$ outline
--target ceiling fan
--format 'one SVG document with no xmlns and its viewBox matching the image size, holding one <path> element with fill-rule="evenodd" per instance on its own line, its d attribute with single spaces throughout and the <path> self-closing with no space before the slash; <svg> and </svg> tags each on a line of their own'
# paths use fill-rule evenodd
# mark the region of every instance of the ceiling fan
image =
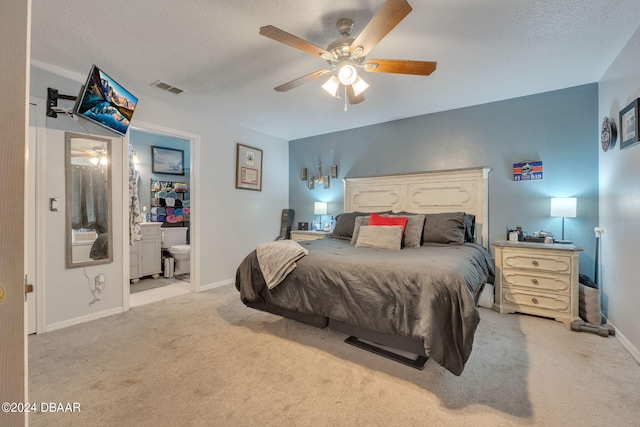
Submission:
<svg viewBox="0 0 640 427">
<path fill-rule="evenodd" d="M 400 22 L 413 10 L 406 0 L 387 0 L 362 31 L 355 39 L 349 36 L 355 23 L 350 19 L 344 18 L 338 20 L 336 26 L 341 36 L 332 42 L 324 49 L 311 43 L 270 25 L 261 27 L 259 33 L 264 36 L 288 45 L 325 60 L 330 64 L 330 68 L 322 69 L 275 87 L 275 91 L 284 92 L 324 76 L 332 75 L 322 86 L 331 96 L 338 97 L 340 85 L 342 84 L 350 104 L 357 104 L 364 101 L 363 93 L 369 85 L 358 75 L 357 68 L 362 69 L 366 72 L 374 72 L 404 74 L 428 76 L 436 69 L 436 62 L 404 60 L 374 59 L 366 60 L 366 55 Z"/>
<path fill-rule="evenodd" d="M 71 157 L 90 157 L 89 161 L 94 165 L 99 165 L 103 166 L 107 164 L 108 159 L 108 155 L 107 150 L 105 146 L 96 146 L 91 149 L 85 149 L 73 147 L 71 150 Z"/>
</svg>

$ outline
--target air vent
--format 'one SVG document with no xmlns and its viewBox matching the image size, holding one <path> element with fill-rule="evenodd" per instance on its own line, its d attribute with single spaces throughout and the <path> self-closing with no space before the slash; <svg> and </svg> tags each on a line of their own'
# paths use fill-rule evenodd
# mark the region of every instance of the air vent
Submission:
<svg viewBox="0 0 640 427">
<path fill-rule="evenodd" d="M 175 94 L 179 94 L 183 92 L 183 90 L 166 83 L 159 80 L 153 83 L 152 82 L 152 86 L 155 86 L 161 89 Z"/>
</svg>

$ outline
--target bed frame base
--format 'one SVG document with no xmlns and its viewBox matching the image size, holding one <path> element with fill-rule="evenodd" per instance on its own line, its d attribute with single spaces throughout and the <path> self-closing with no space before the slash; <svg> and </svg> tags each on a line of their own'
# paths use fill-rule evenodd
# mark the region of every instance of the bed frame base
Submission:
<svg viewBox="0 0 640 427">
<path fill-rule="evenodd" d="M 423 369 L 428 359 L 426 356 L 420 355 L 416 355 L 415 359 L 401 355 L 395 352 L 376 345 L 372 343 L 362 340 L 354 336 L 349 336 L 344 342 L 351 345 L 366 350 L 375 354 L 406 365 L 419 370 Z"/>
</svg>

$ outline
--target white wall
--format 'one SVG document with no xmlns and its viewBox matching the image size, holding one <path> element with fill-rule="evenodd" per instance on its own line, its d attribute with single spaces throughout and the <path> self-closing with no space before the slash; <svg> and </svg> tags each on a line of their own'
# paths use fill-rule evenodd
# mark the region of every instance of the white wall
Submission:
<svg viewBox="0 0 640 427">
<path fill-rule="evenodd" d="M 201 216 L 197 232 L 200 254 L 199 276 L 200 288 L 233 282 L 236 268 L 242 260 L 259 243 L 272 240 L 278 235 L 281 209 L 288 207 L 288 142 L 233 124 L 217 121 L 215 112 L 202 105 L 193 107 L 191 111 L 175 107 L 163 101 L 144 96 L 140 100 L 132 122 L 133 126 L 138 121 L 200 136 L 199 148 L 192 153 L 198 158 L 191 173 L 193 185 L 198 185 L 200 200 L 196 202 Z M 88 268 L 87 275 L 92 279 L 99 271 L 107 275 L 107 285 L 101 302 L 89 306 L 93 298 L 82 269 L 66 269 L 64 259 L 64 214 L 47 212 L 45 222 L 45 271 L 46 331 L 122 311 L 124 306 L 122 291 L 122 271 L 128 267 L 120 250 L 123 224 L 120 219 L 122 210 L 121 195 L 126 189 L 121 179 L 123 160 L 121 156 L 114 160 L 114 207 L 120 211 L 114 211 L 114 263 Z M 47 187 L 43 194 L 47 207 L 49 197 L 58 197 L 64 200 L 64 131 L 82 132 L 77 123 L 63 115 L 55 119 L 47 118 L 46 147 L 46 161 Z M 263 165 L 263 188 L 261 192 L 235 189 L 235 142 L 241 142 L 264 150 Z M 61 70 L 55 72 L 32 66 L 31 77 L 31 96 L 46 99 L 47 87 L 58 89 L 61 94 L 76 95 L 85 77 Z M 108 135 L 108 132 L 82 121 L 92 134 Z M 119 138 L 114 138 L 114 152 L 122 153 L 123 141 Z M 131 92 L 136 93 L 136 87 L 127 87 L 126 81 L 121 81 Z M 71 107 L 73 103 L 59 103 L 64 107 Z"/>
<path fill-rule="evenodd" d="M 640 236 L 640 144 L 621 151 L 619 136 L 615 147 L 607 152 L 599 152 L 599 207 L 600 225 L 604 230 L 601 242 L 601 273 L 600 281 L 603 291 L 603 307 L 608 319 L 621 331 L 623 343 L 634 346 L 630 349 L 639 360 L 640 336 L 640 311 L 637 306 L 640 301 L 640 263 L 638 259 Z M 640 97 L 640 28 L 624 48 L 599 82 L 599 113 L 600 123 L 605 116 L 613 118 L 619 126 L 619 111 L 625 107 L 633 100 Z"/>
</svg>

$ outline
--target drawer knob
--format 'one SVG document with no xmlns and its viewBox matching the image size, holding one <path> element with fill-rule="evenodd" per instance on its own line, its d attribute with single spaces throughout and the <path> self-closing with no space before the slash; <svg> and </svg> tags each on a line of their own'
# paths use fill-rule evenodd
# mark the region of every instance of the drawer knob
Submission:
<svg viewBox="0 0 640 427">
<path fill-rule="evenodd" d="M 539 264 L 537 260 L 533 260 L 532 263 L 534 266 L 539 266 Z"/>
<path fill-rule="evenodd" d="M 533 280 L 532 278 L 532 283 L 536 285 L 538 284 L 538 281 L 535 277 Z"/>
<path fill-rule="evenodd" d="M 536 304 L 540 303 L 538 302 L 537 298 L 533 297 L 535 298 L 532 298 L 532 302 L 535 304 Z"/>
</svg>

